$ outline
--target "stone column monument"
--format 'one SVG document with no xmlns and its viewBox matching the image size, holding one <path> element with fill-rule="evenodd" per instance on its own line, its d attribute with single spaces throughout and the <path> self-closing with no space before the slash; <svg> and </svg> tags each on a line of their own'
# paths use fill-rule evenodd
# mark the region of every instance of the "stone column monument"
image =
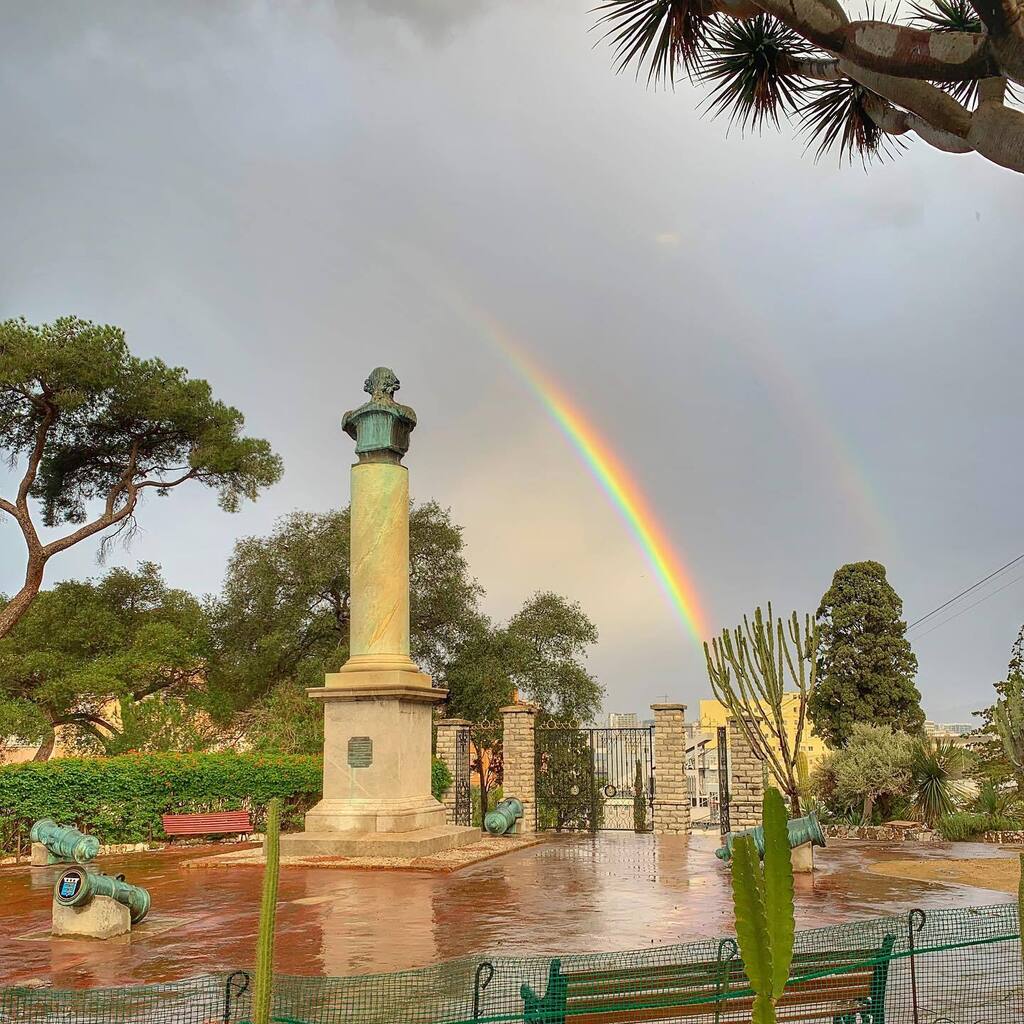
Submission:
<svg viewBox="0 0 1024 1024">
<path fill-rule="evenodd" d="M 400 382 L 389 368 L 374 368 L 364 386 L 371 400 L 343 416 L 343 429 L 356 440 L 357 463 L 351 468 L 350 617 L 350 658 L 338 673 L 327 674 L 324 687 L 307 690 L 310 697 L 324 703 L 325 733 L 323 799 L 305 815 L 306 832 L 281 837 L 281 853 L 287 856 L 311 855 L 417 857 L 478 841 L 480 830 L 445 825 L 445 808 L 431 796 L 432 708 L 447 696 L 410 659 L 409 578 L 409 503 L 408 470 L 401 463 L 417 420 L 412 409 L 394 401 Z"/>
</svg>

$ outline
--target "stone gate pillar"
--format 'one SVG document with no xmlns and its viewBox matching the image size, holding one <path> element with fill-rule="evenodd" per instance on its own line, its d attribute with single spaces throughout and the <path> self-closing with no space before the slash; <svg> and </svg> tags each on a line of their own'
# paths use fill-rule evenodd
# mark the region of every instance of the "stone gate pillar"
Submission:
<svg viewBox="0 0 1024 1024">
<path fill-rule="evenodd" d="M 761 825 L 764 784 L 764 774 L 763 763 L 754 752 L 735 717 L 730 717 L 728 721 L 729 737 L 729 758 L 730 824 L 733 832 Z"/>
<path fill-rule="evenodd" d="M 516 797 L 522 802 L 524 810 L 520 828 L 521 833 L 531 833 L 536 831 L 536 776 L 535 753 L 535 727 L 538 708 L 534 705 L 518 703 L 501 708 L 503 724 L 502 754 L 503 758 L 503 790 L 505 797 Z"/>
<path fill-rule="evenodd" d="M 440 800 L 445 809 L 446 823 L 450 825 L 469 823 L 457 820 L 458 789 L 461 780 L 469 781 L 469 737 L 470 721 L 462 719 L 453 718 L 436 721 L 436 756 L 445 763 L 452 777 L 452 781 L 447 791 Z M 467 809 L 470 804 L 467 798 Z"/>
<path fill-rule="evenodd" d="M 651 704 L 654 715 L 654 751 L 655 785 L 653 805 L 654 833 L 659 834 L 689 834 L 691 830 L 691 812 L 686 780 L 685 704 L 677 703 Z"/>
</svg>

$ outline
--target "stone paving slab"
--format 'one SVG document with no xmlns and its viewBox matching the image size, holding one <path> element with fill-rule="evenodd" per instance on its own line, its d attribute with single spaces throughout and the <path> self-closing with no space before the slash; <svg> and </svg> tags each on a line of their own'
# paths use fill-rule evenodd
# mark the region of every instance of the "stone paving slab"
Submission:
<svg viewBox="0 0 1024 1024">
<path fill-rule="evenodd" d="M 280 856 L 281 867 L 295 867 L 337 869 L 368 869 L 430 871 L 448 873 L 497 857 L 536 845 L 544 841 L 544 835 L 488 837 L 472 845 L 418 857 L 406 858 L 394 857 Z M 251 866 L 260 867 L 266 862 L 261 848 L 186 860 L 180 866 L 189 869 L 221 869 Z"/>
</svg>

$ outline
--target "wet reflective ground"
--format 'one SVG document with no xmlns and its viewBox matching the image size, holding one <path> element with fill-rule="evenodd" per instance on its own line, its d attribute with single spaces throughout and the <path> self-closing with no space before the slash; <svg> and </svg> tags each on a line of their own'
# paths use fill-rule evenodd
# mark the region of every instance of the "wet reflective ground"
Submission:
<svg viewBox="0 0 1024 1024">
<path fill-rule="evenodd" d="M 697 834 L 690 838 L 605 833 L 595 837 L 564 837 L 448 875 L 416 872 L 283 868 L 281 877 L 276 968 L 284 974 L 323 975 L 381 972 L 420 966 L 470 953 L 534 954 L 639 948 L 731 933 L 731 901 L 727 871 L 714 857 L 718 836 Z M 130 937 L 100 942 L 48 938 L 51 888 L 60 868 L 0 868 L 0 985 L 42 981 L 63 989 L 178 979 L 209 971 L 245 967 L 252 964 L 261 877 L 260 869 L 182 869 L 179 864 L 200 852 L 194 848 L 103 859 L 100 868 L 149 888 L 155 909 Z M 981 844 L 886 845 L 846 841 L 817 852 L 819 870 L 812 876 L 797 876 L 797 925 L 807 927 L 922 908 L 1006 903 L 1011 897 L 988 889 L 884 877 L 866 870 L 872 862 L 909 857 L 1009 857 L 1009 853 Z"/>
</svg>

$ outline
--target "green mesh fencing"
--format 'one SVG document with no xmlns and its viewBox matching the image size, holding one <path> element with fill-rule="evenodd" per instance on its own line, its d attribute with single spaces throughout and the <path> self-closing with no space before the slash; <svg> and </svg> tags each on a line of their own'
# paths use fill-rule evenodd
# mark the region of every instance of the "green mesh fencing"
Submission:
<svg viewBox="0 0 1024 1024">
<path fill-rule="evenodd" d="M 656 1021 L 727 1024 L 751 1021 L 752 994 L 733 938 L 625 952 L 518 958 L 495 956 L 466 957 L 419 970 L 342 978 L 276 977 L 273 996 L 273 1018 L 284 1024 L 452 1024 L 514 1022 L 529 1024 L 611 1024 Z M 1016 905 L 912 913 L 798 932 L 791 978 L 777 1009 L 779 1021 L 844 1024 L 1019 1024 L 1024 1021 L 1024 980 Z M 238 971 L 161 985 L 66 991 L 9 988 L 0 991 L 0 1021 L 22 1024 L 235 1024 L 249 1019 L 252 988 L 247 972 Z"/>
</svg>

